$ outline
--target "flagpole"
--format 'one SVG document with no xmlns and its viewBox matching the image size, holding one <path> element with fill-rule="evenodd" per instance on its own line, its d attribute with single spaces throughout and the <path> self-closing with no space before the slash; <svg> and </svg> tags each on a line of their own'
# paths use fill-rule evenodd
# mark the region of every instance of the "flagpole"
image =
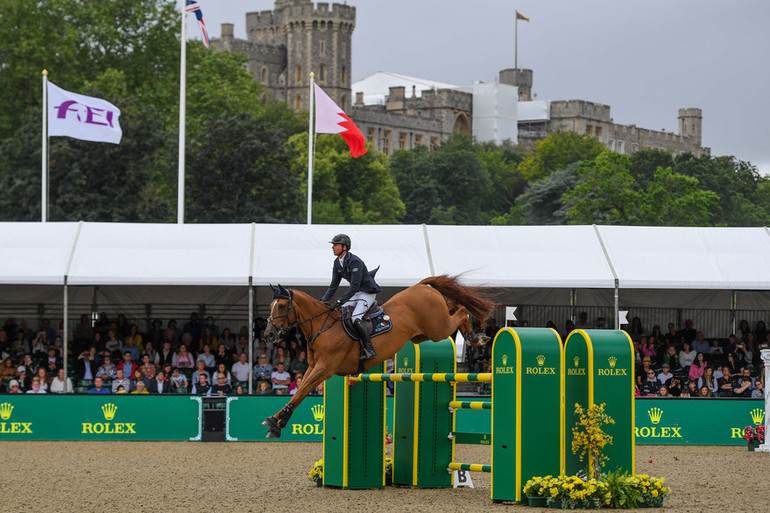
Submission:
<svg viewBox="0 0 770 513">
<path fill-rule="evenodd" d="M 178 176 L 178 224 L 184 224 L 184 197 L 185 189 L 184 185 L 185 175 L 185 136 L 186 114 L 186 0 L 180 0 L 181 10 L 181 35 L 180 68 L 179 131 Z"/>
<path fill-rule="evenodd" d="M 518 10 L 517 13 L 515 20 L 515 69 L 518 70 L 518 62 L 517 58 L 518 52 L 518 39 L 517 35 L 518 21 Z"/>
<path fill-rule="evenodd" d="M 48 111 L 47 102 L 47 78 L 48 72 L 44 69 L 42 73 L 43 101 L 42 99 L 42 156 L 41 205 L 41 222 L 45 223 L 47 219 L 47 186 L 48 164 L 48 130 L 47 115 Z"/>
<path fill-rule="evenodd" d="M 313 138 L 314 132 L 313 128 L 314 116 L 314 73 L 310 72 L 310 79 L 309 102 L 309 124 L 308 165 L 308 188 L 307 211 L 307 223 L 308 225 L 312 224 L 312 195 L 313 173 Z"/>
</svg>

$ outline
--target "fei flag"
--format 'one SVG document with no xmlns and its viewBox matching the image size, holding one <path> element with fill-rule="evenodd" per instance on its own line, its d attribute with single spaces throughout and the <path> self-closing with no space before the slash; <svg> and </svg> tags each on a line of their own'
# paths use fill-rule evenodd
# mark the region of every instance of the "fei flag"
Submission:
<svg viewBox="0 0 770 513">
<path fill-rule="evenodd" d="M 315 84 L 316 104 L 316 133 L 325 133 L 340 134 L 347 143 L 350 149 L 350 153 L 352 157 L 356 158 L 366 153 L 367 149 L 365 147 L 366 141 L 364 136 L 357 126 L 353 122 L 335 103 L 317 84 Z"/>
<path fill-rule="evenodd" d="M 49 81 L 47 90 L 48 96 L 48 136 L 67 136 L 77 139 L 98 142 L 106 142 L 118 144 L 121 140 L 122 132 L 119 122 L 120 110 L 107 101 L 70 92 L 60 88 Z"/>
</svg>

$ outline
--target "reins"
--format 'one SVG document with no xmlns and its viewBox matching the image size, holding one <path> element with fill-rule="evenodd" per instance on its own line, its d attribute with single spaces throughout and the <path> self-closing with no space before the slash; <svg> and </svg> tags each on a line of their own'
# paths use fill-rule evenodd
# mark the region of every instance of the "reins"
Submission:
<svg viewBox="0 0 770 513">
<path fill-rule="evenodd" d="M 291 330 L 296 328 L 301 330 L 302 325 L 324 315 L 328 316 L 323 322 L 324 326 L 321 329 L 307 337 L 307 344 L 309 352 L 313 352 L 312 344 L 318 336 L 331 328 L 342 319 L 342 315 L 338 318 L 332 318 L 331 322 L 327 322 L 332 315 L 332 310 L 326 310 L 304 319 L 298 319 L 285 327 L 277 328 L 279 338 L 285 338 Z M 272 323 L 275 327 L 275 320 L 283 318 L 288 318 L 293 308 L 293 296 L 288 299 L 288 308 L 287 313 L 276 317 L 269 316 L 267 320 L 268 324 Z M 295 312 L 295 317 L 299 316 Z"/>
</svg>

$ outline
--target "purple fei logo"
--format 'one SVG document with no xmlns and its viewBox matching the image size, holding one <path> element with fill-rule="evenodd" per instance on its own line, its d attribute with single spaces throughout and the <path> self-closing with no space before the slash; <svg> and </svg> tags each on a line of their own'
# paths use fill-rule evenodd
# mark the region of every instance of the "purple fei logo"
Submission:
<svg viewBox="0 0 770 513">
<path fill-rule="evenodd" d="M 115 111 L 89 106 L 73 100 L 67 100 L 54 107 L 57 113 L 55 118 L 60 119 L 76 119 L 81 123 L 105 126 L 114 128 Z"/>
</svg>

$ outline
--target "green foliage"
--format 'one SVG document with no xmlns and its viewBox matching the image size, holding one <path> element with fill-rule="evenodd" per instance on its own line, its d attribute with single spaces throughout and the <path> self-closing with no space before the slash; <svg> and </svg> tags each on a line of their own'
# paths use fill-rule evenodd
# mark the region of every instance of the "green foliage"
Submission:
<svg viewBox="0 0 770 513">
<path fill-rule="evenodd" d="M 635 181 L 629 171 L 630 162 L 627 156 L 612 152 L 606 151 L 594 160 L 584 162 L 576 169 L 581 181 L 572 189 L 565 193 L 562 200 L 567 207 L 566 217 L 569 224 L 608 224 L 612 225 L 637 224 L 637 207 L 639 199 Z"/>
<path fill-rule="evenodd" d="M 627 472 L 621 472 L 619 469 L 614 472 L 602 475 L 602 480 L 606 485 L 610 496 L 609 507 L 613 509 L 629 509 L 636 508 L 639 503 L 642 499 L 642 492 L 630 482 L 630 477 Z"/>
<path fill-rule="evenodd" d="M 671 168 L 675 164 L 671 153 L 657 149 L 650 149 L 644 148 L 630 155 L 630 166 L 629 171 L 641 189 L 646 189 L 651 181 L 654 179 L 655 173 L 658 168 Z"/>
<path fill-rule="evenodd" d="M 565 169 L 555 171 L 546 177 L 531 184 L 529 189 L 517 198 L 515 208 L 523 214 L 522 223 L 509 223 L 514 224 L 542 225 L 565 224 L 567 210 L 562 200 L 563 195 L 578 183 L 578 176 L 577 171 L 578 163 L 569 164 Z"/>
<path fill-rule="evenodd" d="M 405 211 L 398 189 L 390 173 L 388 160 L 385 155 L 370 148 L 366 154 L 357 158 L 351 158 L 347 144 L 341 136 L 334 134 L 320 134 L 315 138 L 314 153 L 313 184 L 313 223 L 391 224 L 399 222 Z M 303 132 L 292 137 L 290 143 L 293 150 L 293 168 L 301 177 L 302 183 L 307 184 L 308 144 L 307 132 Z"/>
<path fill-rule="evenodd" d="M 698 189 L 698 179 L 675 173 L 669 168 L 658 168 L 646 191 L 640 195 L 639 203 L 641 224 L 656 226 L 708 226 L 719 199 L 715 192 Z"/>
<path fill-rule="evenodd" d="M 575 162 L 592 160 L 606 150 L 603 144 L 596 138 L 567 131 L 554 132 L 544 139 L 535 143 L 535 151 L 524 159 L 519 166 L 519 170 L 524 178 L 531 181 L 545 177 L 554 171 L 561 169 Z"/>
</svg>

